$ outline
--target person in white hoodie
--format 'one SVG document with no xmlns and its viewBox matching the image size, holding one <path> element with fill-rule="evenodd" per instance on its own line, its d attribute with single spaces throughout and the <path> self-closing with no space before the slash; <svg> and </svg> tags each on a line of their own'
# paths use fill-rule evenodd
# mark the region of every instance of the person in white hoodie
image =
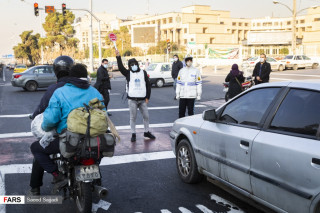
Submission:
<svg viewBox="0 0 320 213">
<path fill-rule="evenodd" d="M 193 58 L 192 56 L 186 56 L 185 59 L 186 67 L 182 68 L 179 72 L 177 79 L 176 94 L 176 98 L 179 99 L 179 118 L 185 117 L 186 109 L 187 107 L 188 109 L 188 115 L 194 115 L 194 111 L 195 99 L 199 100 L 201 99 L 202 89 L 202 80 L 201 75 L 199 70 L 192 66 Z"/>
</svg>

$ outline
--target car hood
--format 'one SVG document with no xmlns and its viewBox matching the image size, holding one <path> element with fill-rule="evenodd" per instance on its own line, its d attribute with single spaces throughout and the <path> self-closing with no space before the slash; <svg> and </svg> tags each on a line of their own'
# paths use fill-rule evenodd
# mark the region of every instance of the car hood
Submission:
<svg viewBox="0 0 320 213">
<path fill-rule="evenodd" d="M 204 121 L 202 118 L 202 114 L 198 114 L 196 115 L 190 116 L 178 119 L 174 122 L 173 129 L 173 130 L 177 132 L 181 127 L 193 127 L 200 128 Z"/>
</svg>

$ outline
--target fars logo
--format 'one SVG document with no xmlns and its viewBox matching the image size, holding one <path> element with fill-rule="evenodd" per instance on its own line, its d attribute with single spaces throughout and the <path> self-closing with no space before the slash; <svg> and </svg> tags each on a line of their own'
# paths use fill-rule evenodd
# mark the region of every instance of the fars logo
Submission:
<svg viewBox="0 0 320 213">
<path fill-rule="evenodd" d="M 25 202 L 25 196 L 21 196 L 17 195 L 18 196 L 0 196 L 0 204 L 24 204 Z"/>
</svg>

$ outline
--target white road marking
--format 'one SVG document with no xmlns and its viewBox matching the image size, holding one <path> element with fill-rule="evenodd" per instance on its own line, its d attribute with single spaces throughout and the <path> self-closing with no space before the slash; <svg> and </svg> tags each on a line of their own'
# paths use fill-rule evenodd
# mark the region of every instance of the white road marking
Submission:
<svg viewBox="0 0 320 213">
<path fill-rule="evenodd" d="M 292 74 L 278 73 L 273 73 L 270 75 L 277 75 L 288 76 L 286 75 L 291 76 L 307 77 L 316 77 L 320 78 L 320 75 L 313 75 L 299 74 Z"/>
<path fill-rule="evenodd" d="M 224 199 L 214 194 L 210 194 L 210 199 L 216 201 L 217 204 L 224 206 L 230 206 L 230 211 L 227 212 L 229 213 L 246 213 L 239 208 L 239 207 L 232 203 L 227 200 Z"/>
<path fill-rule="evenodd" d="M 197 204 L 196 207 L 204 213 L 215 213 L 206 207 L 200 204 Z"/>
<path fill-rule="evenodd" d="M 111 205 L 112 204 L 103 200 L 100 200 L 97 204 L 93 203 L 92 206 L 92 213 L 93 213 L 97 212 L 99 208 L 101 208 L 105 210 L 108 210 Z"/>
<path fill-rule="evenodd" d="M 31 137 L 33 136 L 32 132 L 22 132 L 18 133 L 6 133 L 0 134 L 0 139 L 3 138 L 8 138 L 25 137 Z M 161 123 L 157 124 L 150 124 L 149 127 L 152 128 L 159 128 L 172 127 L 173 125 L 173 123 Z M 128 125 L 124 125 L 126 126 L 116 126 L 116 129 L 119 130 L 128 130 L 132 128 Z M 137 130 L 138 129 L 140 129 L 144 128 L 144 125 L 136 125 Z"/>
<path fill-rule="evenodd" d="M 274 80 L 287 81 L 293 81 L 293 79 L 277 78 L 272 78 L 274 77 L 270 78 L 270 79 Z"/>
<path fill-rule="evenodd" d="M 137 162 L 146 161 L 157 160 L 166 159 L 170 159 L 175 158 L 175 156 L 172 151 L 165 151 L 161 152 L 156 152 L 148 153 L 136 154 L 117 156 L 115 156 L 111 158 L 103 158 L 100 164 L 100 166 L 102 166 L 120 164 Z M 10 165 L 6 165 L 0 166 L 0 195 L 4 195 L 6 194 L 5 187 L 5 174 L 10 174 L 31 173 L 32 168 L 32 164 L 14 164 Z M 0 211 L 1 213 L 5 213 L 5 205 L 0 205 Z"/>
<path fill-rule="evenodd" d="M 179 207 L 179 210 L 183 213 L 194 213 L 189 210 L 183 207 Z"/>
<path fill-rule="evenodd" d="M 168 210 L 166 209 L 164 209 L 160 211 L 162 212 L 160 213 L 172 213 Z"/>
<path fill-rule="evenodd" d="M 160 110 L 173 109 L 177 109 L 180 107 L 178 106 L 166 106 L 162 107 L 148 107 L 148 110 Z M 30 114 L 19 114 L 17 115 L 0 115 L 0 118 L 16 118 L 25 117 L 29 117 Z M 118 109 L 108 109 L 108 112 L 118 112 L 129 111 L 129 108 L 122 108 Z M 203 105 L 195 105 L 195 107 L 200 108 L 204 108 L 207 106 Z"/>
</svg>

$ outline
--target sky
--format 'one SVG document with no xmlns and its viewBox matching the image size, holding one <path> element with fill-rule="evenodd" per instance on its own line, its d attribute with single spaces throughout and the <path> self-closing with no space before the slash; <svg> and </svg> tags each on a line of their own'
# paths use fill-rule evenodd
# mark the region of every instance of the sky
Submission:
<svg viewBox="0 0 320 213">
<path fill-rule="evenodd" d="M 20 42 L 20 34 L 26 30 L 34 30 L 34 32 L 41 32 L 41 22 L 43 22 L 46 15 L 42 10 L 39 17 L 34 16 L 33 5 L 36 1 L 41 9 L 45 6 L 54 6 L 60 9 L 62 2 L 66 4 L 67 8 L 82 9 L 89 9 L 90 0 L 0 0 L 0 56 L 13 53 L 12 47 Z M 160 14 L 170 12 L 180 12 L 182 7 L 189 6 L 194 4 L 201 5 L 210 5 L 212 10 L 224 10 L 231 11 L 232 18 L 262 18 L 267 16 L 282 17 L 287 17 L 291 16 L 291 12 L 283 6 L 279 5 L 274 5 L 271 0 L 160 0 L 149 0 L 149 14 Z M 103 12 L 116 14 L 120 18 L 125 18 L 137 14 L 143 14 L 147 13 L 147 0 L 92 0 L 93 12 Z M 320 0 L 297 0 L 297 10 L 316 5 L 320 5 Z M 279 0 L 279 1 L 292 7 L 292 0 Z M 76 17 L 82 16 L 86 13 L 80 12 L 75 12 Z"/>
</svg>

